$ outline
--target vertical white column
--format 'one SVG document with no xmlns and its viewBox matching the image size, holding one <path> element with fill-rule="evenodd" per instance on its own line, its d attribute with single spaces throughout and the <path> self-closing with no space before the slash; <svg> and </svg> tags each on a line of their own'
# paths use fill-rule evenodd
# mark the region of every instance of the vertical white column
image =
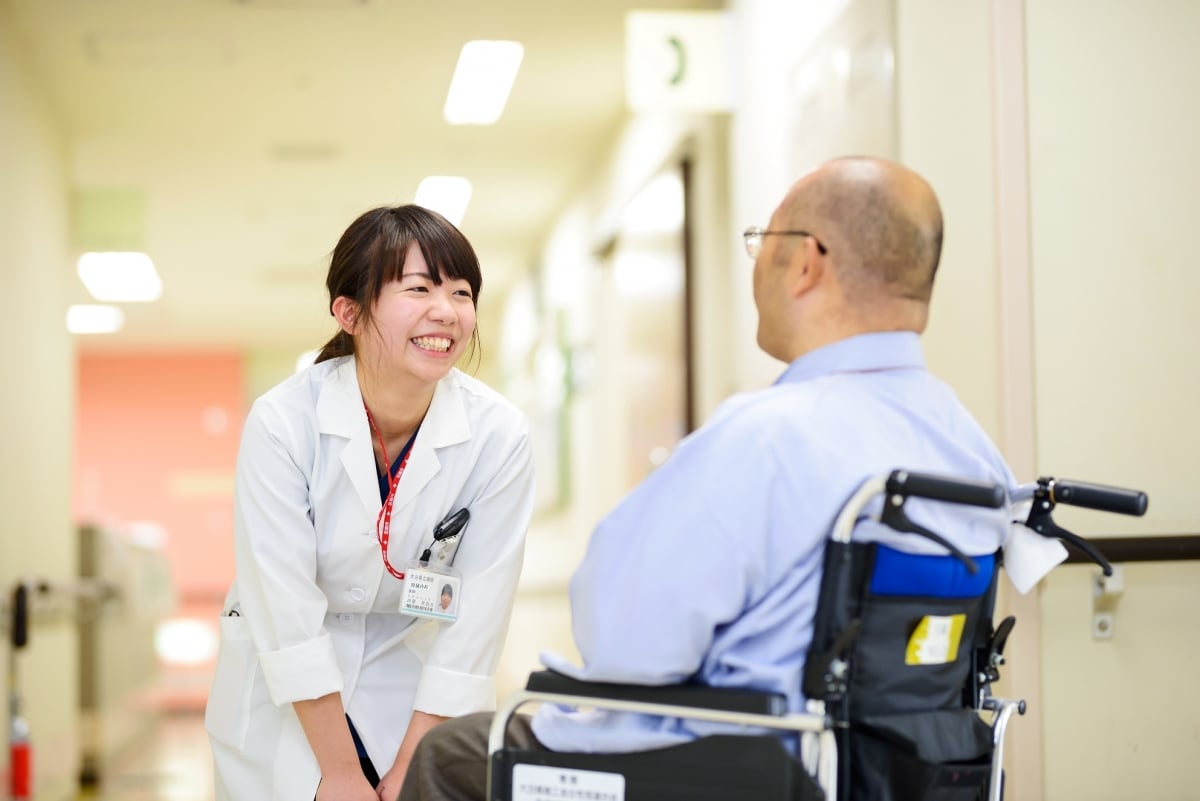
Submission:
<svg viewBox="0 0 1200 801">
<path fill-rule="evenodd" d="M 1030 217 L 1027 106 L 1025 59 L 1024 0 L 991 0 L 993 62 L 994 152 L 999 344 L 1000 446 L 1020 482 L 1032 481 L 1036 467 Z M 1020 596 L 1002 584 L 996 612 L 998 618 L 1014 614 L 1018 621 L 1005 651 L 1008 661 L 998 694 L 1024 698 L 1029 704 L 1025 717 L 1012 720 L 1006 751 L 1006 798 L 1041 801 L 1044 791 L 1042 748 L 1043 734 L 1039 588 Z"/>
</svg>

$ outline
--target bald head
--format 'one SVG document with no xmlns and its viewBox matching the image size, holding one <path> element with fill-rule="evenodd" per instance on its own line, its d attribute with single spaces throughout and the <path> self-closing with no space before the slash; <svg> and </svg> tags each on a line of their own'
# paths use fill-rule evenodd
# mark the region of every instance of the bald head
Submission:
<svg viewBox="0 0 1200 801">
<path fill-rule="evenodd" d="M 940 255 L 942 239 L 942 217 L 938 201 L 930 185 L 916 173 L 900 165 L 880 159 L 855 157 L 829 161 L 796 182 L 779 210 L 798 227 L 810 226 L 828 249 L 849 302 L 871 306 L 892 300 L 928 303 Z"/>
</svg>

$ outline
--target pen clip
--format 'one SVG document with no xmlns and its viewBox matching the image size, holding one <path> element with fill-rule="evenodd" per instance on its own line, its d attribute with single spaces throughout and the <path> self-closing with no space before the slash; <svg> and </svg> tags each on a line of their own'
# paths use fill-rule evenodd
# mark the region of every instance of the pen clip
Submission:
<svg viewBox="0 0 1200 801">
<path fill-rule="evenodd" d="M 464 507 L 448 515 L 433 528 L 433 538 L 436 543 L 456 536 L 466 525 L 470 516 L 469 510 Z"/>
</svg>

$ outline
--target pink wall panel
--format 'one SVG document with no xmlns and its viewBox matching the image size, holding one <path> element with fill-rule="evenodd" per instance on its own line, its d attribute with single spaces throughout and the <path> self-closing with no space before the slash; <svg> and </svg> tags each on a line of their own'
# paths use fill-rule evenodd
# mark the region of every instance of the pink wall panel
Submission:
<svg viewBox="0 0 1200 801">
<path fill-rule="evenodd" d="M 76 522 L 101 524 L 124 530 L 140 520 L 162 527 L 175 588 L 181 600 L 208 600 L 223 594 L 232 576 L 232 497 L 234 464 L 245 412 L 241 357 L 234 352 L 79 355 L 75 469 L 72 506 Z"/>
</svg>

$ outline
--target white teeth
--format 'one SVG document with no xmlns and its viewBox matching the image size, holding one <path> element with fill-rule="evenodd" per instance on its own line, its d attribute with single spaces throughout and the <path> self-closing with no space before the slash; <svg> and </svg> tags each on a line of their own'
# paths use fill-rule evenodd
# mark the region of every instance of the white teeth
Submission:
<svg viewBox="0 0 1200 801">
<path fill-rule="evenodd" d="M 418 337 L 411 340 L 414 344 L 423 349 L 441 352 L 445 352 L 449 350 L 451 344 L 451 340 L 447 338 L 435 337 Z"/>
</svg>

